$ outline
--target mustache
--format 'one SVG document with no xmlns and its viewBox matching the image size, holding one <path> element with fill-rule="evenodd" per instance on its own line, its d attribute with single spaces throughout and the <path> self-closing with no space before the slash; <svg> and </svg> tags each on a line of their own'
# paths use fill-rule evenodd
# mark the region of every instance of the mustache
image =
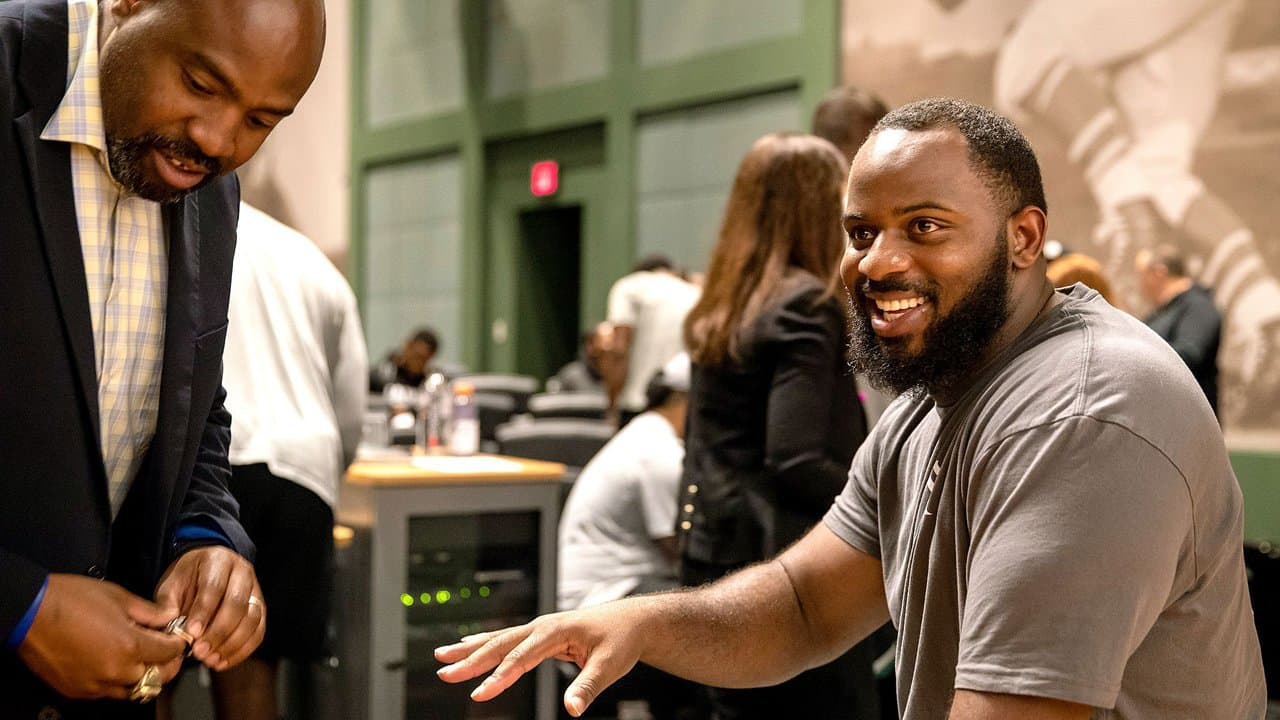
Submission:
<svg viewBox="0 0 1280 720">
<path fill-rule="evenodd" d="M 196 144 L 188 139 L 180 138 L 174 138 L 153 133 L 138 138 L 138 143 L 147 145 L 164 153 L 179 159 L 189 164 L 197 165 L 213 176 L 221 175 L 223 164 L 218 160 L 204 154 Z"/>
<path fill-rule="evenodd" d="M 855 285 L 854 291 L 861 296 L 873 293 L 904 292 L 913 292 L 930 300 L 936 299 L 936 286 L 929 283 L 913 283 L 901 278 L 888 278 L 880 280 L 873 280 L 865 277 L 862 282 Z"/>
</svg>

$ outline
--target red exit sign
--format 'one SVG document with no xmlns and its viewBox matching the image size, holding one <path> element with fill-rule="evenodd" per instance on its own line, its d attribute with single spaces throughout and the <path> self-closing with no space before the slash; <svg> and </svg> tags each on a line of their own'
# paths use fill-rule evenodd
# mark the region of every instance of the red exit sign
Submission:
<svg viewBox="0 0 1280 720">
<path fill-rule="evenodd" d="M 530 179 L 530 192 L 537 197 L 545 197 L 557 193 L 559 182 L 559 165 L 557 161 L 547 160 L 534 163 L 531 168 Z"/>
</svg>

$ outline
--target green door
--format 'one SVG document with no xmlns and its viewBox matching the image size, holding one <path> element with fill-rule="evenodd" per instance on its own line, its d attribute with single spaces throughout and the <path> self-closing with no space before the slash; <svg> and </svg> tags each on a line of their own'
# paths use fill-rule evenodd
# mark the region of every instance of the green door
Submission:
<svg viewBox="0 0 1280 720">
<path fill-rule="evenodd" d="M 632 249 L 628 239 L 605 237 L 608 175 L 604 160 L 603 126 L 597 125 L 490 145 L 487 168 L 489 194 L 485 269 L 485 365 L 492 371 L 525 373 L 544 380 L 575 355 L 579 333 L 604 316 L 609 286 L 631 262 Z M 529 189 L 530 166 L 542 160 L 555 160 L 560 163 L 559 190 L 550 197 L 534 197 Z"/>
</svg>

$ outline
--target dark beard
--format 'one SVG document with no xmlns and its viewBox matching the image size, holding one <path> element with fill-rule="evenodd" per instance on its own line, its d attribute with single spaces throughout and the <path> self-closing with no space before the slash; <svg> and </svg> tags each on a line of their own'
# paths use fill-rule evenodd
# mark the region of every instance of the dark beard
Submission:
<svg viewBox="0 0 1280 720">
<path fill-rule="evenodd" d="M 907 354 L 903 346 L 905 341 L 898 338 L 881 338 L 874 333 L 864 299 L 865 292 L 914 291 L 925 297 L 936 308 L 937 284 L 918 287 L 900 280 L 875 281 L 865 280 L 861 287 L 850 289 L 851 323 L 849 358 L 854 371 L 865 375 L 875 387 L 897 394 L 951 390 L 974 371 L 995 335 L 1007 320 L 1011 281 L 1008 275 L 1008 254 L 1005 234 L 1002 230 L 983 275 L 950 312 L 936 319 L 926 331 L 921 351 L 914 355 Z"/>
<path fill-rule="evenodd" d="M 172 204 L 213 182 L 221 173 L 221 163 L 203 154 L 195 143 L 188 140 L 171 138 L 153 132 L 129 138 L 108 138 L 108 160 L 112 175 L 119 184 L 128 192 L 146 199 L 165 204 Z M 160 183 L 148 180 L 143 170 L 144 163 L 149 162 L 148 155 L 153 148 L 201 167 L 209 172 L 205 179 L 189 190 L 175 190 Z"/>
</svg>

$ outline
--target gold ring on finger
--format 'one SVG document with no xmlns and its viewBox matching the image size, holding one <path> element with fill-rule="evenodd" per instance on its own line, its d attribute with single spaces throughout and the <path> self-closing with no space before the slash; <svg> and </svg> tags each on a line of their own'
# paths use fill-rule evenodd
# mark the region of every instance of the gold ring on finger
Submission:
<svg viewBox="0 0 1280 720">
<path fill-rule="evenodd" d="M 147 703 L 160 695 L 162 688 L 159 667 L 153 664 L 149 664 L 145 668 L 143 675 L 132 689 L 129 699 L 141 703 Z"/>
</svg>

